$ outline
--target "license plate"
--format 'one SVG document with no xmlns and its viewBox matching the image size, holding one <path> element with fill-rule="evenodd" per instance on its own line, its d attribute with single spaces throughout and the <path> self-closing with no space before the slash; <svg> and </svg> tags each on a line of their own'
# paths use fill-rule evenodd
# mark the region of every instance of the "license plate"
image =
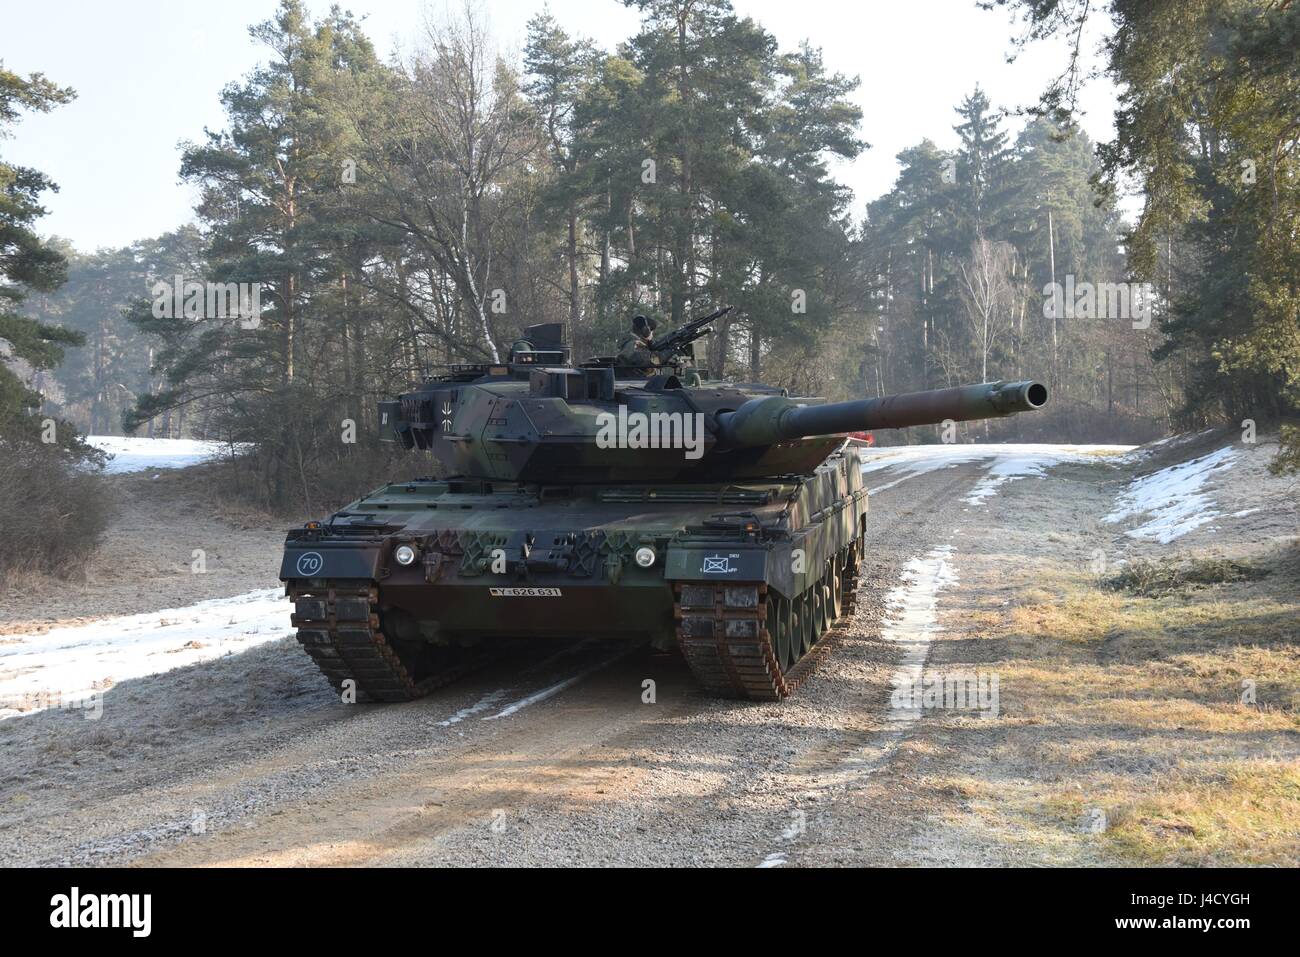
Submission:
<svg viewBox="0 0 1300 957">
<path fill-rule="evenodd" d="M 489 589 L 491 597 L 560 597 L 562 593 L 560 588 L 542 587 L 510 587 L 498 588 L 494 587 Z"/>
</svg>

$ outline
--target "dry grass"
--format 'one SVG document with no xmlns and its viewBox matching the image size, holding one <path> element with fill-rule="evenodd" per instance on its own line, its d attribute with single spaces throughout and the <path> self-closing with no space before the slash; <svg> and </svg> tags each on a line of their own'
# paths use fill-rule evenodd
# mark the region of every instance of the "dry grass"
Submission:
<svg viewBox="0 0 1300 957">
<path fill-rule="evenodd" d="M 1107 583 L 1111 588 L 1147 597 L 1155 597 L 1201 587 L 1226 583 L 1258 580 L 1269 575 L 1269 570 L 1254 563 L 1218 557 L 1211 557 L 1187 561 L 1138 559 L 1124 566 L 1120 572 Z"/>
<path fill-rule="evenodd" d="M 1011 841 L 1074 847 L 1078 860 L 1143 865 L 1294 865 L 1300 858 L 1300 592 L 1290 555 L 1250 563 L 1208 558 L 1133 570 L 1119 586 L 1059 562 L 1043 561 L 1012 586 L 1016 604 L 999 605 L 1004 588 L 984 589 L 980 607 L 963 610 L 963 617 L 983 639 L 998 640 L 1001 720 L 975 755 L 963 755 L 970 777 L 928 779 L 925 784 L 966 804 L 984 827 Z"/>
<path fill-rule="evenodd" d="M 49 576 L 63 578 L 80 574 L 92 558 L 109 522 L 110 508 L 101 476 L 80 469 L 57 448 L 9 443 L 0 450 L 0 576 L 0 586 L 12 588 L 34 578 Z"/>
</svg>

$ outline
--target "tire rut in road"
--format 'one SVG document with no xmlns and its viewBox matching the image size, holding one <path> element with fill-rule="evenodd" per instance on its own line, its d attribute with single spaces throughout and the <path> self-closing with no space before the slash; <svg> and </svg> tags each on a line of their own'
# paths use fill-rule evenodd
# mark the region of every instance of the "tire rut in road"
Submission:
<svg viewBox="0 0 1300 957">
<path fill-rule="evenodd" d="M 190 837 L 193 825 L 215 831 L 336 789 L 339 781 L 356 782 L 401 766 L 433 747 L 449 753 L 465 749 L 491 727 L 471 719 L 473 705 L 496 693 L 504 702 L 574 672 L 596 652 L 577 643 L 522 646 L 480 674 L 420 701 L 398 706 L 342 705 L 294 646 L 223 659 L 191 676 L 176 671 L 123 685 L 104 708 L 113 721 L 105 737 L 94 724 L 67 722 L 53 726 L 62 734 L 76 737 L 65 746 L 85 748 L 87 734 L 104 741 L 81 760 L 82 770 L 73 778 L 40 762 L 29 746 L 11 756 L 35 764 L 16 768 L 0 798 L 7 826 L 0 829 L 0 852 L 15 863 L 45 865 L 122 863 Z M 215 690 L 209 682 L 256 683 L 285 679 L 295 664 L 293 699 L 281 702 L 270 690 L 241 699 L 254 708 L 229 721 L 228 696 Z M 144 751 L 132 745 L 139 737 L 127 733 L 125 748 L 114 743 L 123 726 L 177 728 L 176 736 L 146 735 Z M 24 794 L 41 794 L 40 807 L 24 802 Z M 265 676 L 256 664 L 232 667 L 245 659 L 272 670 Z M 203 681 L 201 697 L 194 697 L 195 681 Z M 52 717 L 30 719 L 50 725 Z"/>
<path fill-rule="evenodd" d="M 412 754 L 405 767 L 353 781 L 341 780 L 336 788 L 293 807 L 282 807 L 245 824 L 185 841 L 136 861 L 143 865 L 350 865 L 399 863 L 450 829 L 472 825 L 490 828 L 496 812 L 515 813 L 531 803 L 559 795 L 595 795 L 618 770 L 599 750 L 621 755 L 632 740 L 626 736 L 648 718 L 641 700 L 643 679 L 653 677 L 660 700 L 652 719 L 663 720 L 697 703 L 687 692 L 691 681 L 681 662 L 647 653 L 634 654 L 587 678 L 561 697 L 498 720 L 490 709 L 469 719 L 479 732 L 468 743 L 451 741 L 449 747 Z M 597 648 L 596 663 L 609 649 Z"/>
</svg>

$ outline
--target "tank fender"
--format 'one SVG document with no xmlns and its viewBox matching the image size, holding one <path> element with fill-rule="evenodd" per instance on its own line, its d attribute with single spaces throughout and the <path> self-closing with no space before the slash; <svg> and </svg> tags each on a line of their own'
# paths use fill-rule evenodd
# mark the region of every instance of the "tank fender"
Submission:
<svg viewBox="0 0 1300 957">
<path fill-rule="evenodd" d="M 716 542 L 686 541 L 670 545 L 665 558 L 665 577 L 670 580 L 723 582 L 731 581 L 748 582 L 767 580 L 771 548 L 764 544 L 729 541 Z"/>
<path fill-rule="evenodd" d="M 725 542 L 719 543 L 689 542 L 675 544 L 669 548 L 665 562 L 665 578 L 671 581 L 710 582 L 765 582 L 783 595 L 795 595 L 797 583 L 791 541 L 754 543 Z"/>
<path fill-rule="evenodd" d="M 280 581 L 320 578 L 343 579 L 378 579 L 384 549 L 378 544 L 338 543 L 318 541 L 286 542 L 279 575 Z"/>
</svg>

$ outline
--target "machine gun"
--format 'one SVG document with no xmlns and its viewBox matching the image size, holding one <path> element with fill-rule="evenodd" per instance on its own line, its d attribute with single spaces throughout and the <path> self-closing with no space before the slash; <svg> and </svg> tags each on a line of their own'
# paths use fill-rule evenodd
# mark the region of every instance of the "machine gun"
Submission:
<svg viewBox="0 0 1300 957">
<path fill-rule="evenodd" d="M 710 314 L 694 319 L 676 329 L 661 341 L 651 343 L 648 349 L 665 360 L 669 360 L 678 355 L 685 353 L 692 343 L 706 334 L 710 324 L 729 312 L 733 308 L 727 305 Z"/>
</svg>

